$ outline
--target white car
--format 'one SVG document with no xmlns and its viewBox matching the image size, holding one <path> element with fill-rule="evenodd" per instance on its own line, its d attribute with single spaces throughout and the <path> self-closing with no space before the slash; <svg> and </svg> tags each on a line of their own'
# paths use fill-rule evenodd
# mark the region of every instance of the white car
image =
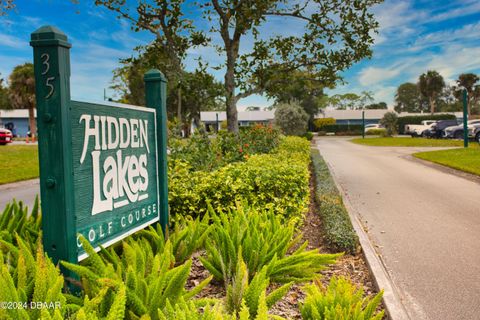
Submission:
<svg viewBox="0 0 480 320">
<path fill-rule="evenodd" d="M 365 132 L 367 132 L 371 130 L 380 129 L 384 129 L 384 127 L 379 124 L 367 124 L 369 125 L 365 125 Z"/>
<path fill-rule="evenodd" d="M 423 132 L 426 130 L 432 128 L 430 127 L 438 121 L 435 120 L 425 120 L 420 122 L 422 123 L 420 124 L 411 124 L 405 125 L 405 134 L 409 134 L 413 137 L 418 136 L 422 136 Z"/>
</svg>

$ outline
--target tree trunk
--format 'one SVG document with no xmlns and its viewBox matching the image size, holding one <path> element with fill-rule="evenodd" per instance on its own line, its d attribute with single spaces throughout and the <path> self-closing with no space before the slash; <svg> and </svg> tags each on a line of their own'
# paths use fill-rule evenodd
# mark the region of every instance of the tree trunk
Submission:
<svg viewBox="0 0 480 320">
<path fill-rule="evenodd" d="M 435 99 L 432 97 L 429 98 L 430 108 L 431 114 L 433 115 L 435 111 Z"/>
<path fill-rule="evenodd" d="M 237 100 L 235 93 L 235 59 L 235 55 L 230 49 L 227 53 L 227 70 L 225 76 L 226 102 L 226 109 L 227 127 L 230 132 L 238 133 L 239 130 L 238 125 L 238 114 L 236 106 Z"/>
<path fill-rule="evenodd" d="M 36 120 L 34 114 L 34 105 L 30 106 L 28 110 L 29 116 L 29 121 L 30 131 L 32 139 L 32 141 L 35 141 L 35 138 L 37 133 Z"/>
</svg>

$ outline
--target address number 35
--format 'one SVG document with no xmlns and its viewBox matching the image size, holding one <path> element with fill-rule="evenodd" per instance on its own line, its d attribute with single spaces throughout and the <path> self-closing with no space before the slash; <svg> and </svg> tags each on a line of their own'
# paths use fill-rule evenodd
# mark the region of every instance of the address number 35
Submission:
<svg viewBox="0 0 480 320">
<path fill-rule="evenodd" d="M 48 89 L 48 92 L 44 99 L 49 99 L 53 94 L 55 90 L 53 83 L 55 79 L 55 77 L 46 77 L 45 84 L 45 85 Z M 41 74 L 42 76 L 47 74 L 50 69 L 49 58 L 49 54 L 45 53 L 41 55 L 42 63 L 45 68 Z"/>
</svg>

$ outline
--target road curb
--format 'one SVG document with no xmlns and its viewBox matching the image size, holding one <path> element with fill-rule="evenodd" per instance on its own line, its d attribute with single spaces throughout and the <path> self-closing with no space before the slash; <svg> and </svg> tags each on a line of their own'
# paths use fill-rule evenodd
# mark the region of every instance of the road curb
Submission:
<svg viewBox="0 0 480 320">
<path fill-rule="evenodd" d="M 348 213 L 353 226 L 357 234 L 369 269 L 373 277 L 377 290 L 384 289 L 383 300 L 389 320 L 411 320 L 402 302 L 401 296 L 398 289 L 391 279 L 382 261 L 376 252 L 372 243 L 368 235 L 365 231 L 359 219 L 357 214 L 350 201 L 346 193 L 340 184 L 331 167 L 327 162 L 325 162 L 328 167 L 333 180 L 341 196 Z M 315 149 L 320 153 L 320 149 L 316 145 Z"/>
</svg>

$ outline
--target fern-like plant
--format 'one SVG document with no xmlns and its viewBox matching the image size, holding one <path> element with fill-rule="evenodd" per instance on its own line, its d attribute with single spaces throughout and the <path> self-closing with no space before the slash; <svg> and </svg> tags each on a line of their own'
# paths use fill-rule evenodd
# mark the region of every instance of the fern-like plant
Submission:
<svg viewBox="0 0 480 320">
<path fill-rule="evenodd" d="M 221 212 L 217 214 L 210 208 L 210 214 L 213 220 L 213 228 L 205 243 L 207 255 L 200 258 L 203 265 L 218 279 L 224 281 L 226 287 L 230 283 L 236 270 L 239 254 L 246 263 L 248 274 L 248 278 L 252 279 L 255 273 L 260 272 L 264 266 L 268 266 L 267 275 L 273 282 L 299 282 L 312 279 L 315 275 L 329 264 L 333 264 L 340 254 L 322 254 L 317 250 L 306 251 L 307 242 L 303 243 L 294 253 L 287 254 L 289 250 L 300 241 L 301 235 L 294 237 L 294 225 L 271 211 L 261 210 L 245 207 L 239 204 L 236 210 L 226 213 Z"/>
<path fill-rule="evenodd" d="M 5 301 L 16 303 L 16 307 L 10 308 L 0 308 L 0 319 L 37 319 L 41 317 L 45 319 L 62 319 L 66 309 L 66 300 L 62 292 L 64 281 L 63 277 L 60 273 L 59 269 L 55 267 L 48 257 L 45 256 L 41 242 L 41 236 L 38 237 L 36 255 L 33 255 L 28 245 L 16 234 L 16 241 L 19 245 L 15 256 L 9 256 L 16 259 L 15 268 L 11 264 L 14 259 L 7 259 L 0 250 L 0 301 Z M 30 302 L 43 302 L 51 306 L 56 306 L 56 308 L 43 309 L 39 308 L 30 308 Z"/>
<path fill-rule="evenodd" d="M 163 252 L 154 254 L 148 240 L 144 239 L 135 240 L 131 238 L 123 243 L 122 256 L 117 255 L 114 250 L 102 250 L 98 255 L 86 239 L 80 237 L 80 241 L 89 256 L 82 266 L 66 262 L 61 262 L 66 268 L 76 273 L 81 277 L 83 292 L 90 297 L 97 297 L 104 288 L 101 283 L 101 279 L 124 282 L 126 287 L 126 304 L 127 308 L 126 319 L 137 319 L 147 314 L 153 319 L 158 319 L 158 309 L 164 309 L 168 298 L 173 305 L 182 297 L 187 302 L 198 293 L 211 281 L 212 277 L 207 278 L 196 287 L 189 291 L 185 290 L 185 286 L 191 267 L 191 259 L 176 267 L 172 246 L 169 240 L 165 243 Z M 108 290 L 98 306 L 98 317 L 107 317 L 115 296 L 113 290 Z"/>
<path fill-rule="evenodd" d="M 254 275 L 251 281 L 248 280 L 248 272 L 247 267 L 240 254 L 237 261 L 236 272 L 231 284 L 227 288 L 226 305 L 227 311 L 233 314 L 241 315 L 247 312 L 251 318 L 265 317 L 271 307 L 287 293 L 293 284 L 293 282 L 288 283 L 274 290 L 267 295 L 266 290 L 270 283 L 267 273 L 267 267 L 262 268 L 262 270 Z"/>
<path fill-rule="evenodd" d="M 202 218 L 198 217 L 194 220 L 191 216 L 184 217 L 181 216 L 175 217 L 175 225 L 173 230 L 169 231 L 167 238 L 171 241 L 176 263 L 179 264 L 183 263 L 190 258 L 192 254 L 204 246 L 205 239 L 209 234 L 212 228 L 209 215 L 205 214 Z M 163 251 L 165 240 L 162 229 L 160 224 L 156 224 L 156 227 L 151 226 L 147 229 L 138 232 L 138 238 L 142 237 L 148 239 L 155 252 Z"/>
<path fill-rule="evenodd" d="M 320 281 L 316 280 L 314 284 L 308 285 L 304 288 L 307 294 L 304 304 L 301 307 L 302 318 L 306 320 L 333 320 L 337 319 L 352 320 L 360 319 L 367 320 L 378 320 L 383 319 L 384 311 L 376 312 L 382 298 L 383 290 L 372 298 L 364 297 L 364 293 L 362 289 L 356 287 L 349 281 L 342 277 L 332 277 L 328 287 L 324 288 Z"/>
</svg>

